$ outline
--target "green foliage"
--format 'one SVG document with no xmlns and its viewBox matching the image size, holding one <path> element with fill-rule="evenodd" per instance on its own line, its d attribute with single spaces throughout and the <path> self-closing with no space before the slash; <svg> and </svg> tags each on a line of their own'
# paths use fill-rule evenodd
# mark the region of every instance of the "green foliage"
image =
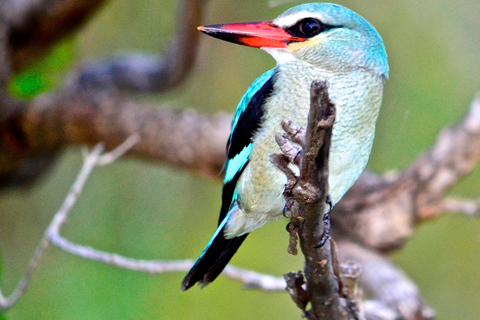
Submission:
<svg viewBox="0 0 480 320">
<path fill-rule="evenodd" d="M 26 67 L 26 69 L 15 75 L 11 79 L 8 87 L 10 94 L 16 97 L 24 99 L 29 99 L 52 88 L 60 83 L 67 69 L 73 60 L 76 41 L 72 38 L 70 38 L 61 42 L 50 50 L 47 54 L 38 61 Z"/>
</svg>

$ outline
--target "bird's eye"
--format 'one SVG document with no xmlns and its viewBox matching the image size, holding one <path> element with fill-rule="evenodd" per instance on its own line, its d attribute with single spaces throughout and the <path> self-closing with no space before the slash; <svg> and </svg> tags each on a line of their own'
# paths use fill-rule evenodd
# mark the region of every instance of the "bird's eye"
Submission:
<svg viewBox="0 0 480 320">
<path fill-rule="evenodd" d="M 321 22 L 315 19 L 304 19 L 306 20 L 302 20 L 298 26 L 298 30 L 303 34 L 306 36 L 311 36 L 320 33 L 321 27 Z"/>
<path fill-rule="evenodd" d="M 288 28 L 287 31 L 291 34 L 298 37 L 306 38 L 310 38 L 317 35 L 322 32 L 333 27 L 327 25 L 316 19 L 312 18 L 307 18 L 300 21 L 292 27 Z"/>
</svg>

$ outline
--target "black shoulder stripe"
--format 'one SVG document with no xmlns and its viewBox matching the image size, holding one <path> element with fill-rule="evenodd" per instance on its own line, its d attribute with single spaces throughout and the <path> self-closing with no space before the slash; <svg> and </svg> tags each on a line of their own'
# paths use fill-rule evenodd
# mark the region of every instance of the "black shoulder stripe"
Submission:
<svg viewBox="0 0 480 320">
<path fill-rule="evenodd" d="M 244 112 L 240 115 L 237 123 L 227 143 L 227 158 L 231 159 L 252 142 L 253 135 L 261 127 L 261 119 L 264 113 L 264 106 L 266 98 L 273 92 L 273 76 L 262 86 L 262 88 L 256 92 L 249 102 Z"/>
<path fill-rule="evenodd" d="M 264 113 L 264 106 L 266 98 L 270 95 L 273 90 L 273 76 L 265 82 L 265 84 L 253 95 L 245 109 L 240 115 L 235 127 L 227 143 L 227 162 L 232 159 L 251 143 L 254 135 L 261 125 L 261 119 Z M 236 184 L 240 176 L 248 162 L 248 159 L 244 165 L 235 175 L 230 181 L 225 182 L 222 191 L 222 204 L 219 217 L 219 224 L 221 223 L 230 209 L 236 187 Z"/>
</svg>

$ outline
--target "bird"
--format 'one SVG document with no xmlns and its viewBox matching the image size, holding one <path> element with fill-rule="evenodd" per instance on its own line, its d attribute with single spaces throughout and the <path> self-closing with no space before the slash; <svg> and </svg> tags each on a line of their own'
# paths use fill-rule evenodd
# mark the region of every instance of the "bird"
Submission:
<svg viewBox="0 0 480 320">
<path fill-rule="evenodd" d="M 307 3 L 288 9 L 273 20 L 253 22 L 209 25 L 198 27 L 199 31 L 216 38 L 238 44 L 262 49 L 276 59 L 276 67 L 264 73 L 253 82 L 241 99 L 232 120 L 231 131 L 227 144 L 227 156 L 218 227 L 198 259 L 182 281 L 182 290 L 185 291 L 197 283 L 202 287 L 214 281 L 226 266 L 249 233 L 269 222 L 282 218 L 285 205 L 283 193 L 287 177 L 269 161 L 270 155 L 281 151 L 275 140 L 275 134 L 282 132 L 281 123 L 284 118 L 306 129 L 308 112 L 310 107 L 310 86 L 313 81 L 326 81 L 330 99 L 336 105 L 336 116 L 332 132 L 329 163 L 329 194 L 333 204 L 337 203 L 358 178 L 365 167 L 370 155 L 375 134 L 375 126 L 382 100 L 384 85 L 389 73 L 386 50 L 380 35 L 368 21 L 348 8 L 333 3 Z"/>
</svg>

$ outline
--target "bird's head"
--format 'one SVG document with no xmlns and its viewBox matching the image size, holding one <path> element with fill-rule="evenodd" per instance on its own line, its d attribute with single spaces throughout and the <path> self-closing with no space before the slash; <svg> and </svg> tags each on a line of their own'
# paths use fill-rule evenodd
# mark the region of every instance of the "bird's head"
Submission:
<svg viewBox="0 0 480 320">
<path fill-rule="evenodd" d="M 248 46 L 261 48 L 273 56 L 279 64 L 297 60 L 306 62 L 320 68 L 334 72 L 346 72 L 358 69 L 365 69 L 382 76 L 388 77 L 388 66 L 386 53 L 381 37 L 369 22 L 349 9 L 335 4 L 325 3 L 310 3 L 294 7 L 286 11 L 271 21 L 211 25 L 199 27 L 199 30 L 211 36 L 224 40 Z"/>
</svg>

